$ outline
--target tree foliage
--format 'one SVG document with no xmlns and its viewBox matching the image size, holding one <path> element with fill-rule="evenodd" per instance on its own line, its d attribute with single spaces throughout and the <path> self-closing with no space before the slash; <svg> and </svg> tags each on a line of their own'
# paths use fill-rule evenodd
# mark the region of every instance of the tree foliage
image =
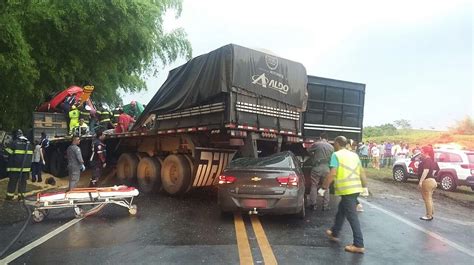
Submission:
<svg viewBox="0 0 474 265">
<path fill-rule="evenodd" d="M 461 120 L 456 123 L 456 125 L 450 130 L 452 131 L 456 134 L 469 135 L 474 135 L 474 119 L 468 116 Z"/>
<path fill-rule="evenodd" d="M 56 0 L 33 1 L 29 0 L 0 0 L 0 79 L 1 83 L 0 106 L 0 123 L 4 128 L 29 127 L 33 109 L 54 93 L 74 84 L 81 86 L 90 82 L 95 86 L 94 99 L 106 103 L 121 102 L 117 92 L 119 88 L 129 92 L 137 92 L 146 88 L 144 78 L 156 73 L 157 66 L 171 63 L 179 57 L 191 58 L 191 46 L 183 29 L 177 29 L 166 33 L 163 28 L 163 16 L 167 10 L 175 10 L 178 17 L 182 8 L 181 0 L 76 0 L 72 1 Z"/>
<path fill-rule="evenodd" d="M 363 137 L 365 138 L 369 137 L 384 136 L 391 136 L 399 134 L 397 128 L 392 124 L 388 123 L 383 125 L 375 126 L 370 126 L 364 127 L 363 133 Z"/>
<path fill-rule="evenodd" d="M 408 120 L 404 119 L 399 119 L 401 120 L 396 120 L 393 122 L 396 128 L 400 129 L 407 130 L 412 128 L 410 122 Z"/>
</svg>

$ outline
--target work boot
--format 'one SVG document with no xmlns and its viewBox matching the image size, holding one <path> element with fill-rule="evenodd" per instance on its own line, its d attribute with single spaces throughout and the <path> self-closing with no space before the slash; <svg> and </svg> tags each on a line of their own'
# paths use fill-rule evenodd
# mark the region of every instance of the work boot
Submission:
<svg viewBox="0 0 474 265">
<path fill-rule="evenodd" d="M 354 253 L 364 254 L 365 250 L 365 248 L 361 247 L 357 247 L 354 245 L 349 245 L 345 247 L 345 251 L 349 252 Z"/>
<path fill-rule="evenodd" d="M 5 198 L 6 201 L 13 201 L 14 199 L 14 195 L 9 195 L 7 194 Z"/>
<path fill-rule="evenodd" d="M 330 229 L 326 230 L 326 234 L 331 241 L 335 242 L 339 242 L 339 238 L 334 236 L 332 231 L 333 230 Z"/>
<path fill-rule="evenodd" d="M 42 178 L 40 177 L 39 176 L 37 182 L 40 183 L 42 183 Z"/>
<path fill-rule="evenodd" d="M 18 201 L 24 201 L 25 200 L 25 196 L 24 193 L 20 193 L 18 196 Z"/>
</svg>

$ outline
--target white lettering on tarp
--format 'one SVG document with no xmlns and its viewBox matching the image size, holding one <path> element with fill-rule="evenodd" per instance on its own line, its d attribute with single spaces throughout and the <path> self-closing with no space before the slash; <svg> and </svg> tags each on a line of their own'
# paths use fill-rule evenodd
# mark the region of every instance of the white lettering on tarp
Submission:
<svg viewBox="0 0 474 265">
<path fill-rule="evenodd" d="M 289 86 L 282 83 L 276 80 L 270 79 L 266 77 L 265 73 L 260 74 L 262 75 L 256 75 L 252 76 L 252 84 L 260 85 L 261 86 L 265 88 L 270 88 L 276 90 L 281 93 L 283 94 L 287 94 L 289 90 Z"/>
</svg>

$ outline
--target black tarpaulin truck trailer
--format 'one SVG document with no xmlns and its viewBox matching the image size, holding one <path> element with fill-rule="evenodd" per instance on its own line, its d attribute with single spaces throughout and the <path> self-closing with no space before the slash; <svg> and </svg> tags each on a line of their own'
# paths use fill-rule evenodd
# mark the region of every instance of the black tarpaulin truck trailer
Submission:
<svg viewBox="0 0 474 265">
<path fill-rule="evenodd" d="M 343 135 L 355 141 L 361 141 L 362 136 L 364 109 L 365 91 L 365 84 L 351 82 L 332 79 L 314 76 L 308 76 L 308 98 L 307 109 L 303 116 L 303 133 L 306 142 L 310 142 L 318 138 L 322 132 L 326 132 L 329 139 L 333 139 L 339 135 Z"/>
<path fill-rule="evenodd" d="M 177 194 L 185 192 L 194 187 L 210 186 L 215 184 L 220 173 L 234 156 L 245 156 L 254 157 L 272 154 L 281 150 L 296 148 L 302 141 L 302 112 L 306 109 L 307 95 L 307 74 L 303 65 L 286 59 L 236 45 L 231 44 L 197 57 L 170 72 L 168 78 L 150 101 L 135 125 L 134 132 L 128 134 L 140 133 L 140 137 L 121 138 L 123 135 L 110 135 L 109 141 L 120 155 L 117 164 L 117 177 L 131 181 L 135 176 L 142 191 L 151 191 L 162 187 L 168 194 Z M 146 124 L 152 120 L 152 125 Z M 118 137 L 114 143 L 113 137 Z"/>
</svg>

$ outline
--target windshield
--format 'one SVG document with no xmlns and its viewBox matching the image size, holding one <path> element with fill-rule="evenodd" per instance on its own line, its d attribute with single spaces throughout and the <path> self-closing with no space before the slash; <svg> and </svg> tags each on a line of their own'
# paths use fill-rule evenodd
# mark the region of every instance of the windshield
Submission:
<svg viewBox="0 0 474 265">
<path fill-rule="evenodd" d="M 259 158 L 240 158 L 233 161 L 230 163 L 229 168 L 255 167 L 260 168 L 286 168 L 284 169 L 290 168 L 292 169 L 296 167 L 292 158 L 291 153 L 287 152 L 282 152 L 284 153 L 279 153 L 271 156 Z"/>
</svg>

